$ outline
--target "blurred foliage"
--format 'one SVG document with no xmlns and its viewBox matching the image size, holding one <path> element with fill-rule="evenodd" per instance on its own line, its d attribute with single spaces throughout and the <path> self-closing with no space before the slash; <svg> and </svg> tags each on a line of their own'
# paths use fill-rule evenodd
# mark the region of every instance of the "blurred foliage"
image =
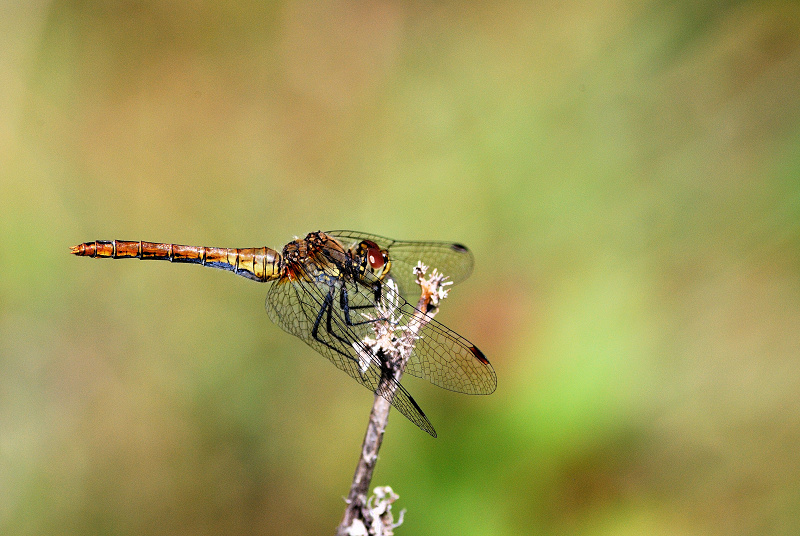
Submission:
<svg viewBox="0 0 800 536">
<path fill-rule="evenodd" d="M 398 534 L 726 534 L 796 534 L 800 525 L 800 69 L 800 6 L 795 2 L 376 2 L 57 2 L 8 3 L 0 16 L 0 268 L 0 534 L 331 534 L 339 521 L 372 400 L 369 393 L 270 322 L 262 309 L 266 288 L 240 278 L 192 267 L 72 258 L 67 246 L 88 240 L 117 238 L 234 247 L 277 246 L 315 229 L 351 228 L 404 239 L 444 239 L 467 243 L 476 254 L 476 271 L 445 303 L 439 318 L 480 345 L 497 370 L 500 387 L 490 398 L 456 395 L 408 378 L 408 385 L 440 433 L 436 441 L 394 414 L 373 484 L 392 485 L 407 513 Z"/>
</svg>

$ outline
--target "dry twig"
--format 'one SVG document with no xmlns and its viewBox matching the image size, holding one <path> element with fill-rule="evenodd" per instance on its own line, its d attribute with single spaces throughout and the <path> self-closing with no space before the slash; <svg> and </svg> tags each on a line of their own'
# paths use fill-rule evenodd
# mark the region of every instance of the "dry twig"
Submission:
<svg viewBox="0 0 800 536">
<path fill-rule="evenodd" d="M 362 446 L 361 453 L 349 494 L 346 500 L 347 506 L 342 520 L 337 531 L 337 536 L 389 536 L 402 521 L 402 511 L 398 523 L 394 523 L 391 513 L 391 504 L 397 497 L 389 487 L 376 488 L 377 506 L 373 507 L 367 495 L 388 419 L 391 403 L 386 397 L 376 394 Z M 369 338 L 363 341 L 375 354 L 379 355 L 389 363 L 388 372 L 399 383 L 420 331 L 437 314 L 439 302 L 447 296 L 446 286 L 452 284 L 434 269 L 429 279 L 425 279 L 427 267 L 419 263 L 414 270 L 421 289 L 420 299 L 416 307 L 417 312 L 406 325 L 398 325 L 395 313 L 399 303 L 388 300 L 384 311 L 377 307 L 376 316 L 366 317 L 374 321 L 375 339 Z M 396 386 L 391 377 L 384 377 L 379 392 L 394 392 Z M 389 280 L 387 297 L 399 297 L 398 289 Z M 371 357 L 364 354 L 363 366 L 369 366 Z"/>
</svg>

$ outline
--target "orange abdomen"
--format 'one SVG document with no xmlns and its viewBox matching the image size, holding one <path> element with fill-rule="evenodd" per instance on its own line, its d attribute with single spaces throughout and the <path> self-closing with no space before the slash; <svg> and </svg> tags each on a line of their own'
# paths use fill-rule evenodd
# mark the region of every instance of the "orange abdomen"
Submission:
<svg viewBox="0 0 800 536">
<path fill-rule="evenodd" d="M 193 263 L 234 272 L 238 275 L 260 282 L 265 282 L 279 278 L 282 264 L 280 253 L 268 247 L 236 249 L 179 245 L 175 244 L 112 240 L 89 242 L 70 247 L 72 253 L 78 256 L 106 258 L 137 258 L 143 260 L 162 260 L 181 263 Z"/>
</svg>

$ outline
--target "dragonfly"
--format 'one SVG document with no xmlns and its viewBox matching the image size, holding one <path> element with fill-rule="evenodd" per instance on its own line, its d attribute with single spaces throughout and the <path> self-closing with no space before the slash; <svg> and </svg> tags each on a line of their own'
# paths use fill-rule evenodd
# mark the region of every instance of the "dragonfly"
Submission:
<svg viewBox="0 0 800 536">
<path fill-rule="evenodd" d="M 266 300 L 266 310 L 271 320 L 287 332 L 297 337 L 372 392 L 385 398 L 402 414 L 421 429 L 436 438 L 436 432 L 421 408 L 395 375 L 389 374 L 390 364 L 386 355 L 368 343 L 376 322 L 406 324 L 428 311 L 419 311 L 413 304 L 416 285 L 415 266 L 419 263 L 435 268 L 454 284 L 466 280 L 473 268 L 473 254 L 464 246 L 457 243 L 427 241 L 403 241 L 355 231 L 338 230 L 312 232 L 285 245 L 281 252 L 267 247 L 242 249 L 190 246 L 166 243 L 112 240 L 88 242 L 70 247 L 73 255 L 100 258 L 131 258 L 196 264 L 229 271 L 254 281 L 271 283 Z M 496 373 L 486 356 L 468 340 L 430 317 L 415 336 L 414 346 L 402 372 L 427 380 L 444 389 L 467 394 L 489 394 L 495 391 L 497 383 Z"/>
</svg>

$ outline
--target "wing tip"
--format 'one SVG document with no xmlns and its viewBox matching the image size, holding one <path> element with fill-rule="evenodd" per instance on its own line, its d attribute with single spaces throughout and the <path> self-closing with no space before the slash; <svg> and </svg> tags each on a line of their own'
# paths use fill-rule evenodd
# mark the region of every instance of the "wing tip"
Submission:
<svg viewBox="0 0 800 536">
<path fill-rule="evenodd" d="M 426 432 L 434 438 L 438 438 L 435 430 L 425 414 L 421 408 L 409 393 L 408 399 L 417 411 L 418 415 L 417 416 L 422 418 L 421 421 L 412 419 L 409 419 L 421 429 Z"/>
<path fill-rule="evenodd" d="M 473 345 L 468 348 L 473 355 L 481 364 L 485 366 L 490 374 L 491 380 L 491 384 L 487 383 L 484 387 L 486 387 L 485 391 L 480 392 L 480 394 L 491 394 L 497 389 L 497 378 L 493 368 L 489 361 L 480 349 Z"/>
</svg>

